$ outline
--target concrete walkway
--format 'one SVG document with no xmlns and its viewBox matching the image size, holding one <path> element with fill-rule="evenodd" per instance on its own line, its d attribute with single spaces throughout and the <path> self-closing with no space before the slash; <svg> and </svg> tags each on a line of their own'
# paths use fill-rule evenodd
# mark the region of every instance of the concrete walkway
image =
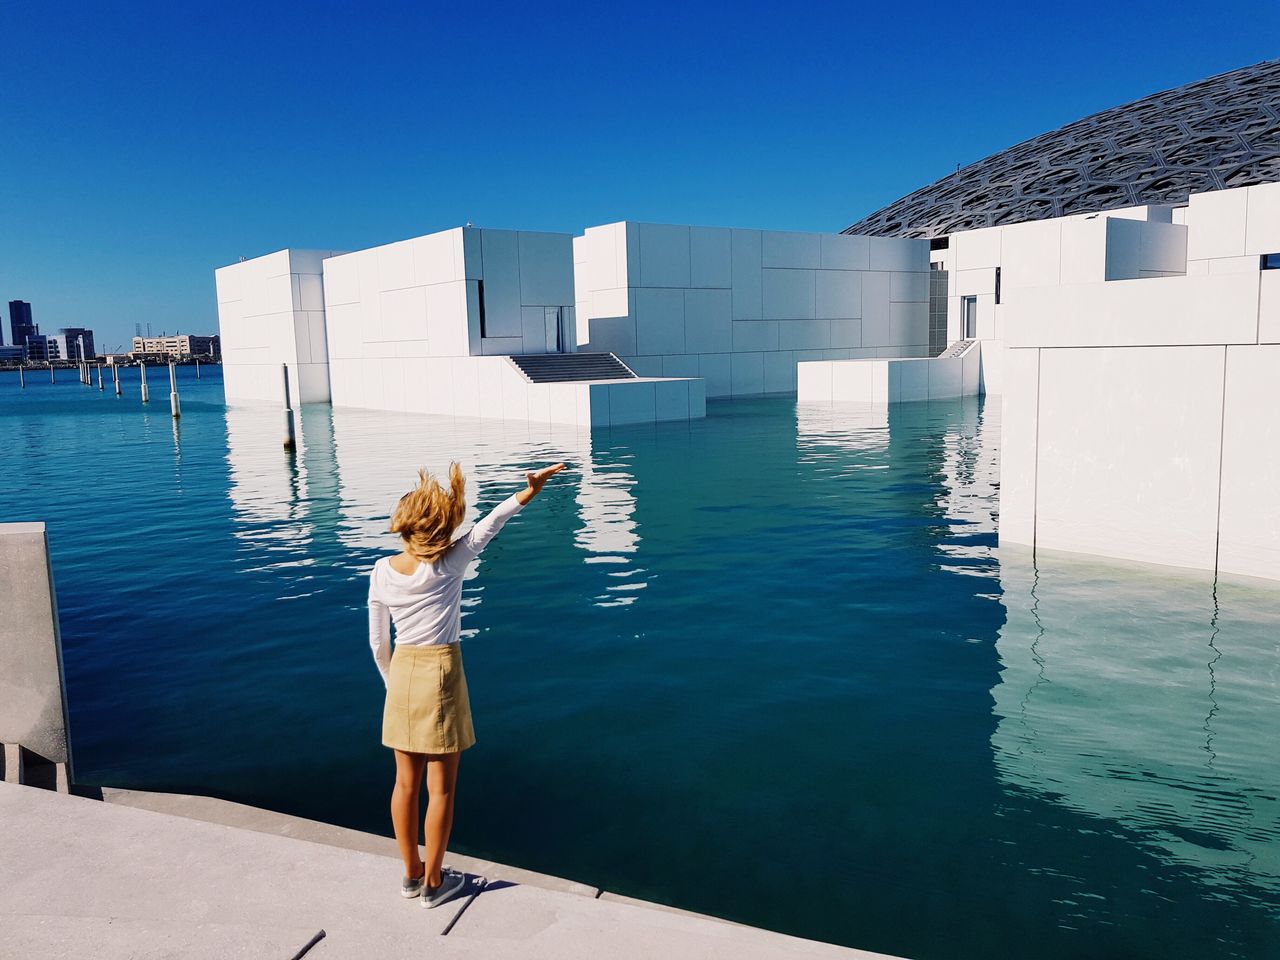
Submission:
<svg viewBox="0 0 1280 960">
<path fill-rule="evenodd" d="M 197 799 L 110 791 L 105 802 L 0 782 L 0 958 L 90 957 L 94 960 L 181 958 L 268 958 L 272 960 L 400 957 L 428 951 L 434 956 L 468 958 L 692 958 L 760 960 L 789 957 L 871 960 L 879 955 L 789 937 L 738 925 L 593 894 L 593 888 L 532 874 L 486 864 L 486 879 L 471 879 L 467 894 L 431 912 L 398 897 L 400 862 L 378 851 L 388 840 L 206 799 L 195 820 L 148 808 Z M 477 864 L 450 857 L 461 868 L 476 868 Z M 238 817 L 252 822 L 234 826 L 224 821 Z"/>
</svg>

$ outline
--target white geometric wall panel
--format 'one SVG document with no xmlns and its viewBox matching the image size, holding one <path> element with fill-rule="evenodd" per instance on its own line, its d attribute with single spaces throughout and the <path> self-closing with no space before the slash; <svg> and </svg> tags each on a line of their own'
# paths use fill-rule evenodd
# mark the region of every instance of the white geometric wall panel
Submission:
<svg viewBox="0 0 1280 960">
<path fill-rule="evenodd" d="M 323 264 L 333 404 L 380 409 L 425 410 L 424 398 L 442 391 L 442 381 L 428 372 L 443 367 L 427 363 L 432 358 L 543 353 L 574 348 L 572 238 L 567 234 L 460 228 L 333 257 Z"/>
<path fill-rule="evenodd" d="M 1000 310 L 1005 358 L 1001 462 L 1000 541 L 1280 580 L 1280 498 L 1275 497 L 1275 478 L 1280 472 L 1280 433 L 1271 414 L 1280 399 L 1280 272 L 1271 268 L 1265 255 L 1280 252 L 1280 183 L 1192 196 L 1185 212 L 1185 273 L 1176 273 L 1181 240 L 1162 223 L 1115 228 L 1111 220 L 1085 259 L 1103 279 L 1059 281 L 1010 289 Z"/>
<path fill-rule="evenodd" d="M 797 361 L 870 357 L 925 356 L 928 346 L 928 245 L 925 241 L 626 222 L 588 228 L 573 244 L 579 347 L 616 353 L 641 376 L 702 377 L 709 398 L 795 392 Z"/>
<path fill-rule="evenodd" d="M 283 402 L 281 364 L 289 365 L 292 397 L 295 402 L 321 402 L 330 400 L 322 263 L 335 252 L 289 249 L 216 269 L 215 274 L 223 363 L 224 394 L 227 402 Z"/>
<path fill-rule="evenodd" d="M 802 403 L 838 404 L 851 403 L 880 405 L 901 402 L 954 399 L 962 396 L 978 396 L 982 343 L 978 341 L 965 344 L 957 350 L 938 357 L 915 358 L 806 361 L 797 365 L 797 399 Z"/>
</svg>

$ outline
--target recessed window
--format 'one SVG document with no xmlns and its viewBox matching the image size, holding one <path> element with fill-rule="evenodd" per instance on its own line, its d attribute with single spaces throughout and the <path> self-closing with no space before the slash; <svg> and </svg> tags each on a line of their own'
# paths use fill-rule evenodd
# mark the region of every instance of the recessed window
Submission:
<svg viewBox="0 0 1280 960">
<path fill-rule="evenodd" d="M 1001 271 L 1001 267 L 997 266 L 995 269 L 995 278 L 994 295 L 996 304 L 1001 304 L 1001 280 L 1002 276 Z"/>
<path fill-rule="evenodd" d="M 481 338 L 487 337 L 486 326 L 486 312 L 484 288 L 484 283 L 482 279 L 477 281 L 478 303 L 480 331 Z"/>
<path fill-rule="evenodd" d="M 1261 255 L 1261 270 L 1267 270 L 1280 269 L 1280 253 L 1270 253 Z"/>
</svg>

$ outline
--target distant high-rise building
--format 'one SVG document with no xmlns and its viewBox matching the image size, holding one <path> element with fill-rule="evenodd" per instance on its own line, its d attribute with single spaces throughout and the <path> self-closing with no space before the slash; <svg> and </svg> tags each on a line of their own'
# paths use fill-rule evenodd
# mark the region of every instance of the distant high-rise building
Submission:
<svg viewBox="0 0 1280 960">
<path fill-rule="evenodd" d="M 61 328 L 53 339 L 58 340 L 61 359 L 70 360 L 92 360 L 96 358 L 93 332 L 85 328 L 72 327 L 74 328 Z"/>
<path fill-rule="evenodd" d="M 27 353 L 27 360 L 34 362 L 44 362 L 54 360 L 63 359 L 61 352 L 61 344 L 58 337 L 42 335 L 37 333 L 33 333 L 26 337 L 25 345 Z"/>
<path fill-rule="evenodd" d="M 37 333 L 37 329 L 32 320 L 31 306 L 29 302 L 16 300 L 9 302 L 10 327 L 12 336 L 12 344 L 16 346 L 22 346 L 26 344 L 28 337 Z"/>
</svg>

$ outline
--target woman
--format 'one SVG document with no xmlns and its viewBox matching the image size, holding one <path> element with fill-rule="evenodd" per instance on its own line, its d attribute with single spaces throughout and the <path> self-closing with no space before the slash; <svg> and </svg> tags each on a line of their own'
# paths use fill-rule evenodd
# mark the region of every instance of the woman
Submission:
<svg viewBox="0 0 1280 960">
<path fill-rule="evenodd" d="M 406 899 L 421 896 L 424 907 L 435 907 L 460 892 L 466 877 L 442 866 L 452 823 L 454 790 L 460 754 L 475 742 L 459 643 L 461 594 L 465 570 L 506 522 L 539 493 L 548 479 L 565 467 L 562 463 L 526 474 L 526 488 L 508 498 L 456 541 L 452 537 L 465 515 L 465 481 L 457 462 L 449 470 L 449 492 L 424 470 L 419 472 L 419 485 L 400 499 L 389 528 L 403 537 L 404 551 L 377 561 L 371 573 L 368 600 L 371 648 L 386 688 L 382 743 L 395 751 L 396 781 L 391 800 L 392 823 L 406 870 L 401 892 Z M 424 826 L 426 861 L 419 854 L 417 823 L 419 792 L 425 771 L 429 796 Z M 394 654 L 390 646 L 390 622 L 395 624 Z"/>
</svg>

